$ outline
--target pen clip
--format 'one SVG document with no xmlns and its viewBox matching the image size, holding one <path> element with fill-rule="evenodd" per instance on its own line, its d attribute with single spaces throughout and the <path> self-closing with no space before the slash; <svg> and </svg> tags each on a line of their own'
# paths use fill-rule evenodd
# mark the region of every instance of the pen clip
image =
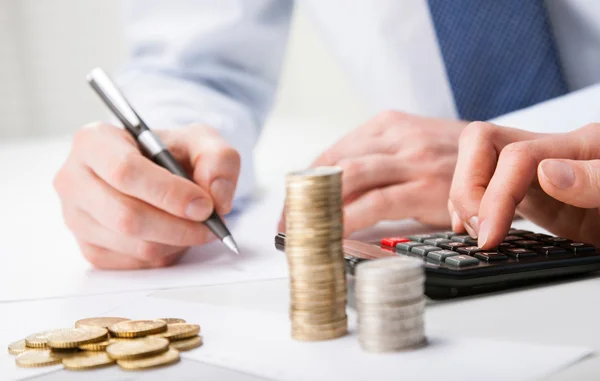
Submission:
<svg viewBox="0 0 600 381">
<path fill-rule="evenodd" d="M 137 136 L 145 130 L 143 123 L 137 114 L 127 101 L 122 93 L 106 73 L 100 68 L 94 68 L 87 76 L 87 80 L 90 85 L 96 92 L 108 107 L 128 130 Z"/>
</svg>

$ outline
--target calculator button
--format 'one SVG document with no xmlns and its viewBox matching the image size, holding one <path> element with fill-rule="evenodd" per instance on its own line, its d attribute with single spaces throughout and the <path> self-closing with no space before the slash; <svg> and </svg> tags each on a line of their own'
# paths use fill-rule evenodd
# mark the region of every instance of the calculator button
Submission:
<svg viewBox="0 0 600 381">
<path fill-rule="evenodd" d="M 533 240 L 520 240 L 518 241 L 513 241 L 512 244 L 518 247 L 527 248 L 529 249 L 535 246 L 541 245 L 540 244 L 540 242 Z"/>
<path fill-rule="evenodd" d="M 458 248 L 463 247 L 467 247 L 469 246 L 465 244 L 460 242 L 449 242 L 447 243 L 439 244 L 439 247 L 443 249 L 451 250 L 456 251 Z"/>
<path fill-rule="evenodd" d="M 450 250 L 437 250 L 439 251 L 434 251 L 430 252 L 427 254 L 427 258 L 433 260 L 437 262 L 444 262 L 445 259 L 452 256 L 456 256 L 460 254 Z"/>
<path fill-rule="evenodd" d="M 537 233 L 533 233 L 531 234 L 526 234 L 522 236 L 525 238 L 531 240 L 538 240 L 538 241 L 549 237 L 552 237 L 546 234 Z"/>
<path fill-rule="evenodd" d="M 571 243 L 560 245 L 564 248 L 570 251 L 577 253 L 587 252 L 591 252 L 596 250 L 595 247 L 589 244 L 576 242 L 571 242 Z"/>
<path fill-rule="evenodd" d="M 452 242 L 450 240 L 442 238 L 434 238 L 432 239 L 428 239 L 424 241 L 424 243 L 430 245 L 434 245 L 439 246 L 440 244 Z"/>
<path fill-rule="evenodd" d="M 403 237 L 388 237 L 390 238 L 385 238 L 381 240 L 381 245 L 391 247 L 396 247 L 397 244 L 402 242 L 406 242 L 411 241 L 407 238 Z"/>
<path fill-rule="evenodd" d="M 461 254 L 472 255 L 483 250 L 476 246 L 463 246 L 465 247 L 460 247 L 455 250 Z"/>
<path fill-rule="evenodd" d="M 397 244 L 396 247 L 397 250 L 410 251 L 411 251 L 412 248 L 418 246 L 425 246 L 425 244 L 424 243 L 409 241 L 411 242 L 402 242 Z"/>
<path fill-rule="evenodd" d="M 449 239 L 457 235 L 455 232 L 451 231 L 446 231 L 444 232 L 439 232 L 435 233 L 435 235 L 436 237 Z"/>
<path fill-rule="evenodd" d="M 531 231 L 514 229 L 510 229 L 508 233 L 508 235 L 519 236 L 526 235 L 524 234 L 529 234 L 533 233 Z"/>
<path fill-rule="evenodd" d="M 546 246 L 534 246 L 532 249 L 538 253 L 543 255 L 552 256 L 550 255 L 564 254 L 568 252 L 566 249 L 559 247 L 548 245 Z"/>
<path fill-rule="evenodd" d="M 548 237 L 541 240 L 541 242 L 545 245 L 561 246 L 564 244 L 571 243 L 572 241 L 568 239 L 560 237 Z"/>
<path fill-rule="evenodd" d="M 437 251 L 441 250 L 439 247 L 431 245 L 427 245 L 423 246 L 416 246 L 412 248 L 411 249 L 411 253 L 414 253 L 419 255 L 426 256 L 429 252 L 433 251 Z"/>
<path fill-rule="evenodd" d="M 470 245 L 478 243 L 472 238 L 468 235 L 458 235 L 451 238 L 452 241 L 454 241 L 468 244 Z"/>
<path fill-rule="evenodd" d="M 515 241 L 522 240 L 523 240 L 523 237 L 517 236 L 509 235 L 505 237 L 503 241 L 505 242 L 509 242 L 511 243 Z"/>
<path fill-rule="evenodd" d="M 504 254 L 499 252 L 487 251 L 482 251 L 475 253 L 475 257 L 481 260 L 486 261 L 491 261 L 504 260 L 508 259 L 507 255 Z"/>
<path fill-rule="evenodd" d="M 537 255 L 537 253 L 528 249 L 522 248 L 516 248 L 512 249 L 506 249 L 504 253 L 509 256 L 515 258 L 520 259 L 528 257 L 533 257 Z"/>
<path fill-rule="evenodd" d="M 446 258 L 445 263 L 452 266 L 461 267 L 473 265 L 477 265 L 479 262 L 479 260 L 473 257 L 466 255 L 456 255 L 458 256 L 454 256 L 448 257 Z"/>
<path fill-rule="evenodd" d="M 516 246 L 512 245 L 513 244 L 506 242 L 502 242 L 504 243 L 499 244 L 497 248 L 495 249 L 499 252 L 503 252 L 506 250 L 516 248 Z"/>
<path fill-rule="evenodd" d="M 416 234 L 418 235 L 413 235 L 409 236 L 410 240 L 413 241 L 419 242 L 423 242 L 427 239 L 436 238 L 436 236 L 435 235 L 427 234 Z"/>
</svg>

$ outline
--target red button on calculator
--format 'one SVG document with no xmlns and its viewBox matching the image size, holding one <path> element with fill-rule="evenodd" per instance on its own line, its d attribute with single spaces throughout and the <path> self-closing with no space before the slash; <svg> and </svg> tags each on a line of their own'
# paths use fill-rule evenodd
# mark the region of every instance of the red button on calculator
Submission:
<svg viewBox="0 0 600 381">
<path fill-rule="evenodd" d="M 403 237 L 388 237 L 390 238 L 385 238 L 381 240 L 381 244 L 384 246 L 395 247 L 398 243 L 407 242 L 411 241 L 407 238 Z"/>
</svg>

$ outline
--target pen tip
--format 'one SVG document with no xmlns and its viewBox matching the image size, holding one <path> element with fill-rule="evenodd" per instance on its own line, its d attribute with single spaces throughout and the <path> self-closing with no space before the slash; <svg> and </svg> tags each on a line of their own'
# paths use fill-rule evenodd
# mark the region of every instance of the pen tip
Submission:
<svg viewBox="0 0 600 381">
<path fill-rule="evenodd" d="M 223 243 L 233 252 L 239 255 L 240 253 L 238 247 L 233 239 L 234 238 L 230 235 L 224 238 L 223 239 Z"/>
</svg>

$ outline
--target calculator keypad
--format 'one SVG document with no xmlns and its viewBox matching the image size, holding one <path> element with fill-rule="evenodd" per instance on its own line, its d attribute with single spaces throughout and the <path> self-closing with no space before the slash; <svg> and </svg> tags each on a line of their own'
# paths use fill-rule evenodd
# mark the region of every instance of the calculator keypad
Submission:
<svg viewBox="0 0 600 381">
<path fill-rule="evenodd" d="M 411 235 L 407 241 L 398 241 L 395 246 L 397 255 L 411 255 L 423 258 L 427 266 L 438 268 L 444 267 L 452 270 L 459 271 L 475 267 L 523 263 L 554 260 L 581 255 L 592 255 L 596 253 L 596 248 L 590 244 L 575 242 L 559 237 L 554 237 L 543 234 L 534 233 L 525 230 L 511 229 L 501 244 L 492 250 L 483 250 L 478 247 L 476 240 L 467 235 L 461 235 L 450 232 Z M 380 242 L 393 243 L 392 238 L 388 238 Z"/>
</svg>

